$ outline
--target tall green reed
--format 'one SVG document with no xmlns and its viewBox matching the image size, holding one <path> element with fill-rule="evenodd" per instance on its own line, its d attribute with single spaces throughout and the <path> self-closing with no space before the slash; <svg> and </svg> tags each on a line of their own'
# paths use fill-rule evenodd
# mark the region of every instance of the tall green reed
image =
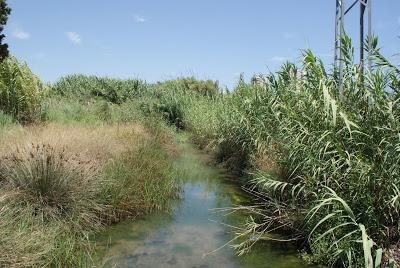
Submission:
<svg viewBox="0 0 400 268">
<path fill-rule="evenodd" d="M 23 123 L 28 123 L 40 119 L 41 105 L 44 97 L 47 93 L 47 89 L 39 79 L 39 78 L 34 75 L 26 64 L 18 62 L 15 57 L 9 57 L 0 63 L 0 110 L 12 116 L 17 120 Z"/>
<path fill-rule="evenodd" d="M 178 112 L 169 114 L 176 118 L 189 130 L 193 130 L 194 136 L 206 138 L 203 143 L 213 144 L 219 160 L 228 163 L 228 168 L 254 171 L 251 191 L 255 192 L 265 200 L 257 209 L 250 207 L 256 216 L 244 229 L 260 237 L 267 237 L 270 230 L 293 231 L 291 238 L 307 240 L 316 261 L 339 266 L 370 266 L 379 261 L 381 250 L 397 243 L 400 237 L 399 215 L 400 149 L 399 69 L 380 54 L 375 41 L 372 53 L 376 64 L 373 69 L 362 75 L 358 65 L 354 64 L 354 50 L 348 37 L 343 38 L 344 71 L 343 91 L 339 93 L 336 77 L 328 72 L 322 62 L 309 50 L 303 51 L 302 66 L 287 63 L 275 74 L 269 74 L 248 84 L 241 80 L 233 92 L 219 95 L 215 98 L 203 98 L 179 91 L 168 93 L 164 111 L 171 109 Z M 270 170 L 257 170 L 257 159 L 264 156 L 279 166 L 279 174 Z M 245 249 L 251 242 L 238 246 L 239 250 Z M 390 257 L 383 251 L 385 261 Z M 278 224 L 272 228 L 262 228 Z M 347 216 L 350 210 L 353 217 Z"/>
</svg>

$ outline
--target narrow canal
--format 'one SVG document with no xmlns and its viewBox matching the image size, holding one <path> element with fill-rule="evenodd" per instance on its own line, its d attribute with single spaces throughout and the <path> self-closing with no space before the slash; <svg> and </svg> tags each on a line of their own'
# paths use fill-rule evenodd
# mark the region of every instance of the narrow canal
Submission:
<svg viewBox="0 0 400 268">
<path fill-rule="evenodd" d="M 287 245 L 279 243 L 266 243 L 257 246 L 247 255 L 238 257 L 230 246 L 220 247 L 233 238 L 232 229 L 227 225 L 236 225 L 245 220 L 245 215 L 236 213 L 228 215 L 214 210 L 216 208 L 230 207 L 247 203 L 249 198 L 232 179 L 221 171 L 207 164 L 206 156 L 196 150 L 186 141 L 182 141 L 180 148 L 180 155 L 175 164 L 180 172 L 183 185 L 182 198 L 174 203 L 172 213 L 157 213 L 140 220 L 122 222 L 112 227 L 99 238 L 97 244 L 103 249 L 104 253 L 100 267 L 195 267 L 199 268 L 214 267 L 249 267 L 253 268 L 260 267 L 289 268 L 310 267 L 299 259 L 297 251 L 293 248 Z"/>
</svg>

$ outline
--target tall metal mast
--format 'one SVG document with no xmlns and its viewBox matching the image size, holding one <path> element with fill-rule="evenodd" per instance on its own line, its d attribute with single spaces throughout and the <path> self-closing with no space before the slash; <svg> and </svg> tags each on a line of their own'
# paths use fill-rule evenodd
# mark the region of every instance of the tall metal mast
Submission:
<svg viewBox="0 0 400 268">
<path fill-rule="evenodd" d="M 364 41 L 364 19 L 365 5 L 363 4 L 363 0 L 360 0 L 360 16 L 359 21 L 360 25 L 359 38 L 360 51 L 359 49 L 360 57 L 360 73 L 363 74 L 364 72 L 364 45 L 363 47 Z M 369 0 L 364 0 L 367 1 Z M 362 80 L 362 75 L 361 78 Z"/>
<path fill-rule="evenodd" d="M 372 8 L 371 4 L 371 0 L 366 0 L 368 4 L 368 47 L 369 53 L 371 53 L 372 49 L 372 13 L 371 8 Z M 368 61 L 368 68 L 371 72 L 372 68 L 372 58 L 370 54 L 369 54 Z"/>
<path fill-rule="evenodd" d="M 335 33 L 335 38 L 334 61 L 334 74 L 339 76 L 338 77 L 338 88 L 340 93 L 342 90 L 342 82 L 343 70 L 342 51 L 342 47 L 341 38 L 344 34 L 344 0 L 336 0 Z"/>
<path fill-rule="evenodd" d="M 343 70 L 342 47 L 341 39 L 345 33 L 344 28 L 344 18 L 347 13 L 359 2 L 360 6 L 360 34 L 359 38 L 360 46 L 360 71 L 363 72 L 364 70 L 364 48 L 365 50 L 364 41 L 364 17 L 365 9 L 368 8 L 368 36 L 367 41 L 368 47 L 368 51 L 370 51 L 372 47 L 371 46 L 372 29 L 371 22 L 372 24 L 371 13 L 371 0 L 355 0 L 345 11 L 345 0 L 336 0 L 335 21 L 335 38 L 334 61 L 334 74 L 338 76 L 338 83 L 339 91 L 342 91 Z M 371 58 L 369 54 L 368 59 L 368 67 L 371 71 L 372 65 Z"/>
</svg>

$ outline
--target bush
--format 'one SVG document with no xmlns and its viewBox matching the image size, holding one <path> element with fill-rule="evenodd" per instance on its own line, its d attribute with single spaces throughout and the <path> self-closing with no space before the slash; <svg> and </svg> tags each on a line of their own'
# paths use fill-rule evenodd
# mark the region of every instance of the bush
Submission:
<svg viewBox="0 0 400 268">
<path fill-rule="evenodd" d="M 104 207 L 96 201 L 96 195 L 102 182 L 90 163 L 84 163 L 80 160 L 67 157 L 64 151 L 45 144 L 33 144 L 25 148 L 20 148 L 1 158 L 0 165 L 0 189 L 2 212 L 2 222 L 0 226 L 0 233 L 6 233 L 7 237 L 2 238 L 0 265 L 19 265 L 23 266 L 32 262 L 32 266 L 53 264 L 60 266 L 70 266 L 81 261 L 82 256 L 86 255 L 86 259 L 90 254 L 90 246 L 87 236 L 101 226 L 100 214 L 104 211 Z M 41 238 L 42 245 L 36 245 L 32 239 Z M 19 233 L 25 237 L 18 237 Z M 2 251 L 7 249 L 12 251 Z"/>
<path fill-rule="evenodd" d="M 184 99 L 174 92 L 166 92 L 160 97 L 159 102 L 156 106 L 156 111 L 161 114 L 168 123 L 175 126 L 178 129 L 185 129 L 184 114 L 183 114 L 185 104 Z"/>
<path fill-rule="evenodd" d="M 43 144 L 33 144 L 27 148 L 20 148 L 9 155 L 2 158 L 0 166 L 0 180 L 2 187 L 7 188 L 17 189 L 25 196 L 24 201 L 35 205 L 35 214 L 41 218 L 46 222 L 53 219 L 59 219 L 84 214 L 98 207 L 92 201 L 95 195 L 96 184 L 101 184 L 100 178 L 96 177 L 96 172 L 89 162 L 85 164 L 82 160 L 67 158 L 63 150 L 59 151 L 49 145 Z M 87 215 L 81 219 L 86 219 Z"/>
<path fill-rule="evenodd" d="M 46 93 L 46 88 L 39 79 L 34 75 L 26 64 L 18 62 L 14 57 L 6 59 L 0 63 L 0 108 L 3 112 L 12 116 L 17 120 L 23 123 L 29 123 L 34 121 L 40 119 L 40 111 L 43 98 Z"/>
<path fill-rule="evenodd" d="M 145 83 L 140 80 L 130 79 L 125 80 L 119 79 L 115 79 L 104 77 L 77 75 L 70 75 L 62 78 L 54 84 L 52 88 L 55 93 L 61 96 L 87 101 L 91 98 L 100 98 L 110 103 L 120 104 L 127 100 L 135 98 L 143 94 L 147 87 Z"/>
<path fill-rule="evenodd" d="M 217 81 L 209 80 L 198 80 L 193 77 L 184 77 L 173 80 L 169 80 L 162 82 L 157 82 L 157 88 L 162 91 L 170 90 L 174 90 L 189 93 L 197 93 L 203 96 L 216 96 L 219 92 L 219 87 Z"/>
</svg>

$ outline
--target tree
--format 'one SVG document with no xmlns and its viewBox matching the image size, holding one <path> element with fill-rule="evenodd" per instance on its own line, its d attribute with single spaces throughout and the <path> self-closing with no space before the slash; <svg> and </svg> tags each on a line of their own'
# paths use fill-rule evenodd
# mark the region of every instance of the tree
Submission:
<svg viewBox="0 0 400 268">
<path fill-rule="evenodd" d="M 9 53 L 8 49 L 8 45 L 2 43 L 5 36 L 6 35 L 2 34 L 3 30 L 4 30 L 4 26 L 7 22 L 8 18 L 9 13 L 10 15 L 11 10 L 8 6 L 6 2 L 6 0 L 0 0 L 0 62 L 5 58 L 7 57 Z"/>
</svg>

